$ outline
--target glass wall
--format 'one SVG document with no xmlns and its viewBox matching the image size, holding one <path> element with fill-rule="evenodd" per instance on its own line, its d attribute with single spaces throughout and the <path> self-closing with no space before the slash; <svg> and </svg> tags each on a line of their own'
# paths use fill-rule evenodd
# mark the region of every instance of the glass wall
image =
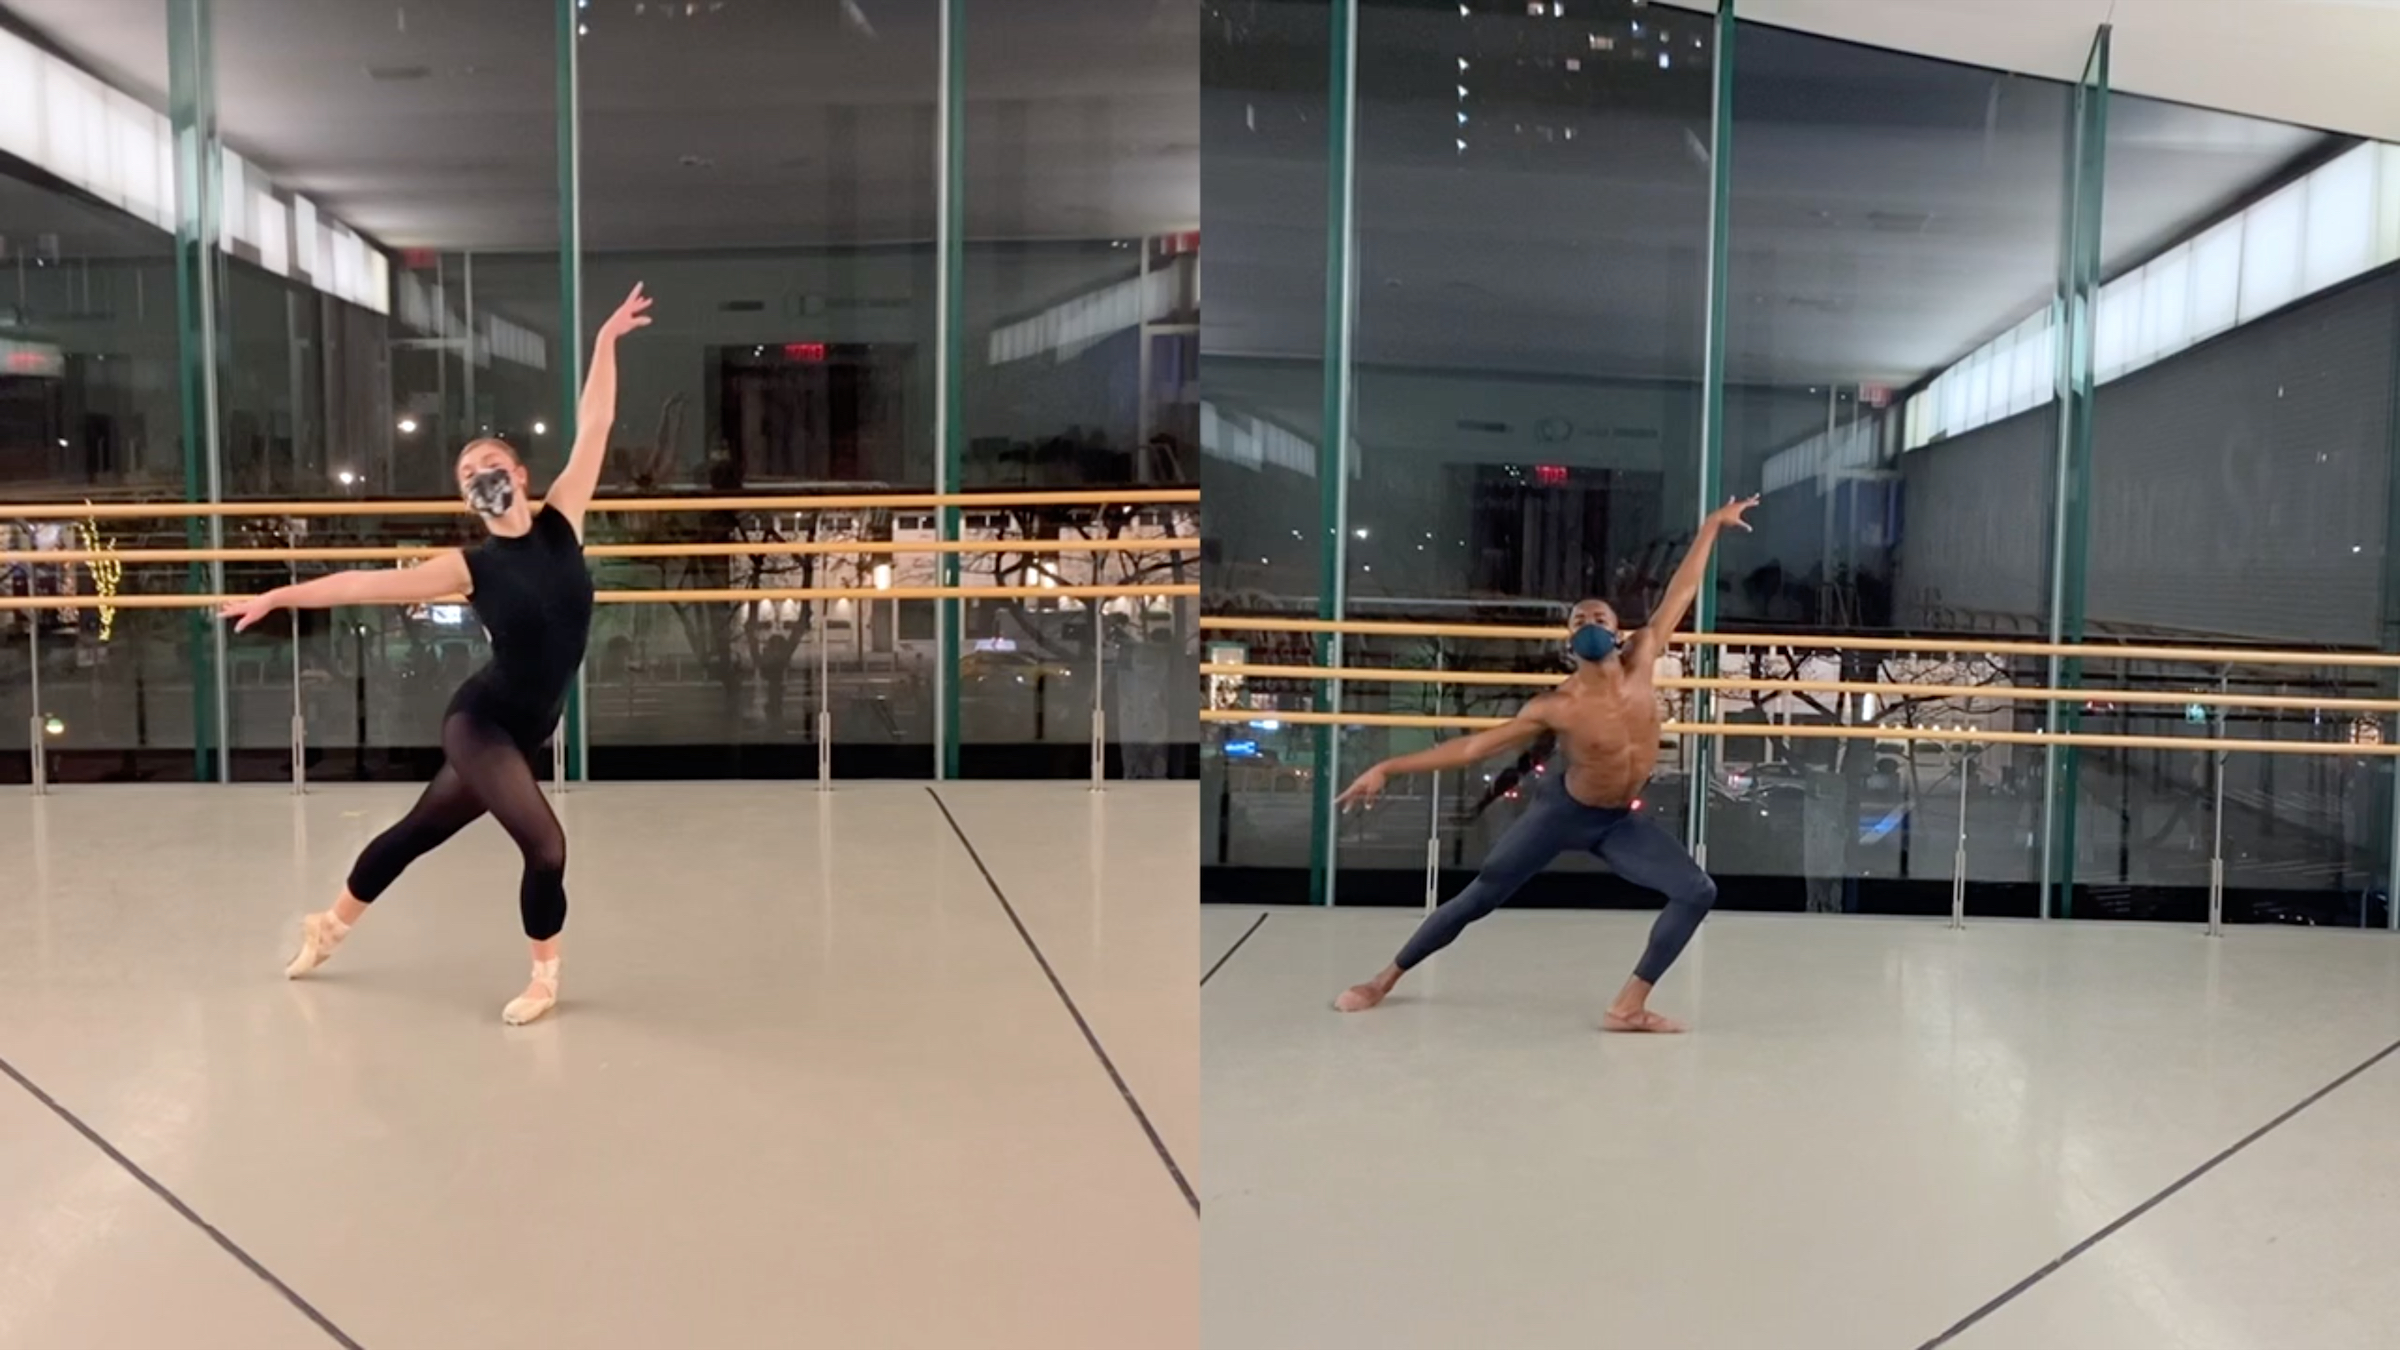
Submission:
<svg viewBox="0 0 2400 1350">
<path fill-rule="evenodd" d="M 1200 180 L 1196 5 L 1130 6 L 1106 0 L 1052 0 L 1040 5 L 969 6 L 961 77 L 966 111 L 961 274 L 961 482 L 1015 492 L 1104 483 L 1148 488 L 1187 480 L 1196 446 Z M 1094 715 L 1127 773 L 1163 777 L 1171 760 L 1187 760 L 1196 713 L 1197 602 L 1143 594 L 1104 600 L 1031 596 L 966 604 L 958 710 L 968 775 L 1006 776 L 1069 772 L 1088 764 Z M 1027 550 L 966 555 L 963 574 L 1003 589 L 1197 582 L 1196 557 L 1189 552 L 1049 553 Z M 1197 512 L 1029 506 L 964 522 L 968 539 L 1068 541 L 1196 537 Z"/>
<path fill-rule="evenodd" d="M 1197 507 L 1173 501 L 1001 504 L 960 515 L 872 498 L 946 490 L 1191 489 L 1198 429 L 1197 10 L 1058 12 L 973 0 L 811 7 L 582 1 L 369 13 L 287 0 L 170 0 L 140 48 L 125 27 L 66 0 L 0 3 L 0 496 L 12 501 L 424 502 L 426 511 L 146 519 L 1 509 L 12 554 L 190 546 L 194 562 L 11 561 L 16 593 L 246 593 L 346 566 L 399 566 L 478 536 L 451 504 L 454 455 L 472 437 L 500 436 L 524 454 L 538 488 L 566 462 L 587 348 L 599 323 L 636 280 L 658 297 L 652 326 L 623 343 L 618 410 L 588 542 L 599 587 L 705 592 L 691 602 L 604 604 L 558 749 L 574 777 L 794 776 L 816 772 L 824 726 L 839 776 L 1087 775 L 1095 709 L 1107 716 L 1111 775 L 1187 776 L 1195 770 L 1196 598 Z M 54 608 L 0 612 L 1 776 L 28 777 L 38 733 L 52 778 L 420 778 L 432 772 L 447 695 L 486 654 L 471 608 L 443 605 L 284 615 L 236 637 L 196 609 Z M 871 499 L 843 510 L 609 510 L 607 496 L 749 498 L 832 494 Z M 946 583 L 1029 592 L 970 604 L 895 594 Z M 293 563 L 209 556 L 253 546 L 342 553 Z M 1039 591 L 1094 584 L 1162 592 L 1044 598 Z M 945 641 L 942 606 L 968 616 Z"/>
<path fill-rule="evenodd" d="M 1210 612 L 1464 626 L 1466 633 L 1330 638 L 1220 626 L 1208 639 L 1230 661 L 1473 674 L 1472 680 L 1212 678 L 1204 832 L 1211 896 L 1418 905 L 1456 890 L 1546 771 L 1545 753 L 1394 787 L 1372 810 L 1333 820 L 1322 801 L 1365 765 L 1464 728 L 1294 725 L 1278 717 L 1335 697 L 1343 715 L 1499 717 L 1560 677 L 1565 607 L 1590 595 L 1641 622 L 1716 496 L 1763 498 L 1718 551 L 1691 626 L 1725 635 L 1720 676 L 1810 686 L 1692 691 L 1688 658 L 1661 663 L 1669 718 L 1742 729 L 1705 738 L 1669 731 L 1642 804 L 1702 855 L 1729 906 L 1890 913 L 1982 914 L 2202 918 L 2220 858 L 2226 918 L 2383 926 L 2390 918 L 2392 675 L 2343 655 L 2394 651 L 2392 374 L 2400 331 L 2400 149 L 2111 91 L 2105 28 L 2078 80 L 2012 75 L 1658 4 L 1355 3 L 1227 7 L 1203 48 L 1219 295 L 1204 341 Z M 1583 857 L 1562 859 L 1524 892 L 1528 903 L 1636 903 Z M 1304 482 L 1329 419 L 1348 429 L 1339 491 Z M 2206 658 L 2118 660 L 2072 643 L 2200 647 Z M 1348 273 L 1353 299 L 1328 303 L 1314 276 Z M 1275 769 L 1298 805 L 1269 811 Z M 1279 448 L 1292 476 L 1258 492 Z M 1338 737 L 1332 773 L 1310 741 Z"/>
<path fill-rule="evenodd" d="M 227 502 L 437 499 L 453 492 L 452 459 L 466 440 L 489 434 L 523 447 L 537 481 L 556 471 L 562 451 L 556 145 L 558 90 L 549 25 L 538 16 L 490 14 L 396 24 L 278 0 L 212 0 L 191 10 L 212 32 L 204 78 L 223 144 L 211 190 L 225 224 L 211 258 L 220 494 Z M 487 655 L 481 630 L 463 605 L 364 607 L 285 614 L 226 641 L 226 735 L 233 777 L 288 778 L 296 682 L 306 774 L 313 778 L 423 778 L 438 760 L 439 722 L 452 687 Z M 224 546 L 397 549 L 467 545 L 477 533 L 463 515 L 227 517 Z M 358 563 L 225 564 L 222 589 L 243 594 Z M 350 141 L 352 163 L 276 177 L 251 166 L 320 163 L 329 125 Z M 341 272 L 378 258 L 385 285 L 343 286 Z M 328 218 L 355 232 L 355 241 L 319 239 Z M 456 147 L 472 137 L 481 156 L 462 161 Z M 294 44 L 322 59 L 294 63 Z"/>
<path fill-rule="evenodd" d="M 1402 0 L 1369 0 L 1358 8 L 1355 269 L 1351 391 L 1357 474 L 1345 494 L 1343 616 L 1431 623 L 1477 618 L 1557 626 L 1581 597 L 1607 598 L 1634 622 L 1655 602 L 1665 544 L 1696 512 L 1710 206 L 1709 164 L 1689 147 L 1708 144 L 1713 64 L 1709 18 L 1626 1 L 1573 7 L 1491 2 L 1438 9 Z M 1462 885 L 1519 805 L 1496 764 L 1405 786 L 1373 812 L 1352 815 L 1339 844 L 1340 893 L 1352 900 L 1423 896 L 1428 825 L 1438 831 L 1446 886 Z M 1351 638 L 1340 646 L 1344 662 L 1552 675 L 1563 669 L 1556 644 Z M 1344 688 L 1344 710 L 1504 715 L 1540 687 L 1360 685 Z M 1345 735 L 1338 756 L 1341 774 L 1430 742 L 1424 730 L 1367 730 Z M 1680 764 L 1661 764 L 1654 808 L 1672 809 Z M 1554 870 L 1552 882 L 1590 895 L 1581 858 Z"/>
<path fill-rule="evenodd" d="M 1201 573 L 1211 611 L 1314 616 L 1325 577 L 1321 546 L 1338 480 L 1324 466 L 1328 211 L 1335 6 L 1325 0 L 1249 0 L 1210 8 L 1201 36 L 1204 228 L 1216 265 L 1215 294 L 1202 328 L 1200 437 L 1208 545 Z M 1315 758 L 1323 731 L 1284 724 L 1270 714 L 1312 707 L 1314 687 L 1303 681 L 1209 677 L 1204 688 L 1211 705 L 1252 707 L 1265 714 L 1241 724 L 1204 727 L 1201 850 L 1212 882 L 1244 896 L 1281 882 L 1285 899 L 1307 896 Z M 1210 660 L 1308 665 L 1313 644 L 1300 634 L 1206 634 Z"/>
<path fill-rule="evenodd" d="M 2057 430 L 2054 409 L 2034 405 L 2054 375 L 2045 337 L 2010 343 L 1999 400 L 2014 411 L 1977 436 L 1902 457 L 1898 433 L 1907 391 L 1929 367 L 1976 349 L 2003 323 L 2047 311 L 2059 277 L 2073 86 L 1869 48 L 1788 30 L 1742 25 L 1733 69 L 1725 354 L 1724 493 L 1763 495 L 1751 532 L 1730 532 L 1719 549 L 1719 618 L 1726 629 L 1770 634 L 2045 633 L 2046 561 Z M 2039 729 L 2042 709 L 1949 698 L 1756 691 L 1724 694 L 1716 712 L 1760 734 L 1727 738 L 1706 783 L 1708 863 L 1730 902 L 1848 912 L 1947 907 L 1963 802 L 1977 905 L 2033 905 L 2040 858 L 2024 842 L 2039 827 L 2038 748 L 1882 739 L 1806 739 L 1773 735 L 1776 724 L 1986 725 L 1994 729 Z M 1975 686 L 2011 678 L 2010 666 L 1974 655 L 1846 652 L 1782 644 L 1729 652 L 1722 673 L 1745 678 Z"/>
<path fill-rule="evenodd" d="M 115 90 L 14 27 L 0 28 L 0 356 L 0 497 L 63 504 L 148 498 L 178 501 L 206 484 L 192 457 L 179 401 L 179 306 L 175 172 L 164 105 Z M 46 743 L 52 777 L 72 781 L 192 771 L 195 641 L 208 635 L 174 610 L 81 606 L 0 611 L 0 777 L 28 782 L 35 739 Z M 10 596 L 63 597 L 183 590 L 189 580 L 183 568 L 157 567 L 114 573 L 25 555 L 185 543 L 179 520 L 109 519 L 66 513 L 10 520 L 0 531 Z M 164 89 L 169 61 L 167 13 L 161 6 L 147 20 L 113 27 L 113 57 L 153 91 Z"/>
<path fill-rule="evenodd" d="M 935 488 L 939 0 L 879 5 L 865 25 L 839 7 L 651 5 L 584 14 L 580 83 L 583 345 L 637 281 L 658 297 L 652 325 L 620 345 L 620 402 L 612 442 L 612 479 L 640 491 L 730 497 Z M 877 776 L 932 777 L 935 737 L 933 601 L 783 600 L 609 606 L 595 625 L 584 712 L 598 776 L 813 774 L 821 692 L 840 767 Z M 603 565 L 601 585 L 705 591 L 933 584 L 928 557 L 857 552 L 613 560 Z M 930 513 L 713 511 L 607 516 L 593 538 L 625 543 L 890 543 Z"/>
<path fill-rule="evenodd" d="M 2384 642 L 2390 584 L 2394 371 L 2400 368 L 2400 277 L 2378 253 L 2376 190 L 2392 191 L 2392 148 L 2269 121 L 2118 93 L 2109 98 L 2102 248 L 2107 276 L 2097 306 L 2086 612 L 2094 634 L 2309 649 L 2373 649 Z M 2083 755 L 2074 865 L 2079 913 L 2189 916 L 2222 836 L 2227 910 L 2236 918 L 2383 927 L 2391 836 L 2390 761 L 2348 756 L 2230 755 L 2220 789 L 2210 756 L 2158 750 L 2088 751 Z M 2342 701 L 2389 696 L 2389 678 L 2366 668 L 2150 663 L 2123 672 L 2127 686 L 2287 698 L 2290 706 L 2217 709 L 2120 702 L 2084 725 L 2133 734 L 2274 741 L 2346 739 L 2363 716 Z"/>
</svg>

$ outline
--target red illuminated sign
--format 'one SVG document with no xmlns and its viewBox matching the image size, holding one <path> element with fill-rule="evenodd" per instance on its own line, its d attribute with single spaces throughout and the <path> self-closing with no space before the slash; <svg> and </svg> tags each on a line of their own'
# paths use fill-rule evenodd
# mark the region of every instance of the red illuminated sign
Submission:
<svg viewBox="0 0 2400 1350">
<path fill-rule="evenodd" d="M 62 378 L 64 371 L 64 357 L 57 347 L 44 343 L 29 343 L 0 339 L 0 372 L 8 375 L 50 379 Z"/>
<path fill-rule="evenodd" d="M 1569 481 L 1569 472 L 1566 466 L 1551 464 L 1535 465 L 1534 479 L 1537 484 L 1548 487 L 1564 486 Z"/>
<path fill-rule="evenodd" d="M 825 361 L 827 352 L 826 344 L 819 342 L 786 343 L 782 350 L 786 359 L 806 363 L 821 363 Z"/>
</svg>

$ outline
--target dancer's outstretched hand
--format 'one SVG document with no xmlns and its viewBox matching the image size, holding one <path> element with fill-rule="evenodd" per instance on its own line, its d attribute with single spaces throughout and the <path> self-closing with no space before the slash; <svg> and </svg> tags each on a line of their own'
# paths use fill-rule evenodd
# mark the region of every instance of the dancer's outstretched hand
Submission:
<svg viewBox="0 0 2400 1350">
<path fill-rule="evenodd" d="M 242 599 L 228 600 L 221 606 L 220 617 L 236 618 L 234 632 L 243 632 L 280 607 L 272 597 L 263 595 Z"/>
<path fill-rule="evenodd" d="M 1743 517 L 1746 512 L 1760 503 L 1760 496 L 1754 495 L 1745 498 L 1732 499 L 1712 513 L 1712 519 L 1722 526 L 1729 526 L 1747 531 L 1752 528 Z"/>
<path fill-rule="evenodd" d="M 1380 765 L 1363 772 L 1336 800 L 1337 809 L 1346 811 L 1355 806 L 1370 802 L 1382 793 L 1387 785 L 1387 775 Z"/>
<path fill-rule="evenodd" d="M 653 300 L 645 294 L 641 283 L 637 282 L 624 302 L 603 324 L 599 334 L 604 338 L 613 339 L 648 325 L 651 321 L 646 314 Z"/>
</svg>

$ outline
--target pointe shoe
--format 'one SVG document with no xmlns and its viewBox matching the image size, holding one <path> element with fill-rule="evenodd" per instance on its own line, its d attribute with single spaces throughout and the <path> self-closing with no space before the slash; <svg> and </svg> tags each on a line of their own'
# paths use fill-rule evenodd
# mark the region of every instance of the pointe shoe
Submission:
<svg viewBox="0 0 2400 1350">
<path fill-rule="evenodd" d="M 530 991 L 510 1001 L 503 1009 L 503 1021 L 508 1025 L 523 1025 L 543 1017 L 555 1007 L 559 991 L 559 960 L 552 959 L 533 963 Z"/>
<path fill-rule="evenodd" d="M 352 925 L 342 923 L 329 912 L 319 912 L 304 916 L 302 923 L 302 942 L 298 952 L 286 966 L 287 979 L 297 978 L 312 971 L 329 959 L 350 930 Z"/>
</svg>

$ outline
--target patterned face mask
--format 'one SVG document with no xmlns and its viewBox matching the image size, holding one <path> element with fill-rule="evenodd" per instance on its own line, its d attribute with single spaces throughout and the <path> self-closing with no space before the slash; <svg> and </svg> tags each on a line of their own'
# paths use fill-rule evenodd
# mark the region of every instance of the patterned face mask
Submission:
<svg viewBox="0 0 2400 1350">
<path fill-rule="evenodd" d="M 472 509 L 485 518 L 496 518 L 507 514 L 516 503 L 516 491 L 511 470 L 505 467 L 494 467 L 474 474 L 464 487 L 464 497 Z"/>
</svg>

